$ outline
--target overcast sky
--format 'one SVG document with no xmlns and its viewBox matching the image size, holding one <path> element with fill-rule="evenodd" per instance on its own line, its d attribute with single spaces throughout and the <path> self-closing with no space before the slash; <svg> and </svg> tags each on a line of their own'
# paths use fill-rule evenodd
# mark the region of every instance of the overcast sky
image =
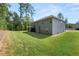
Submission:
<svg viewBox="0 0 79 59">
<path fill-rule="evenodd" d="M 34 7 L 35 11 L 34 17 L 33 15 L 34 20 L 37 20 L 43 17 L 51 15 L 57 16 L 58 13 L 62 13 L 66 19 L 67 18 L 68 18 L 68 22 L 71 23 L 77 23 L 75 22 L 79 21 L 79 4 L 76 3 L 76 4 L 60 3 L 33 3 L 32 6 Z M 11 6 L 10 10 L 13 11 L 17 11 L 15 12 L 19 13 L 18 10 L 19 5 L 17 4 L 11 4 Z"/>
</svg>

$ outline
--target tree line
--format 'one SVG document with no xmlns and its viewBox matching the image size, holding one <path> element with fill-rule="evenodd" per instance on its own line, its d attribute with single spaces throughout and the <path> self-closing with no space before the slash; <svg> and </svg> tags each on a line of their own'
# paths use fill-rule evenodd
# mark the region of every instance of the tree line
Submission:
<svg viewBox="0 0 79 59">
<path fill-rule="evenodd" d="M 14 12 L 8 10 L 11 8 L 11 5 L 6 3 L 0 3 L 0 29 L 5 30 L 12 30 L 16 31 L 27 30 L 28 28 L 29 26 L 30 28 L 30 25 L 33 20 L 33 15 L 35 10 L 34 10 L 33 6 L 29 3 L 18 3 L 19 7 L 18 11 L 19 11 L 20 14 L 18 14 L 18 13 L 14 11 Z"/>
<path fill-rule="evenodd" d="M 4 30 L 10 30 L 17 31 L 28 30 L 28 29 L 31 25 L 31 24 L 33 21 L 33 16 L 35 11 L 33 6 L 29 3 L 18 3 L 19 7 L 18 9 L 19 13 L 18 13 L 14 11 L 15 12 L 10 11 L 10 8 L 13 7 L 9 4 L 5 3 L 0 3 L 0 31 L 1 29 Z M 65 21 L 66 27 L 71 26 L 66 24 L 69 22 L 67 20 L 69 19 L 65 18 L 64 17 L 62 13 L 58 13 L 57 17 Z"/>
</svg>

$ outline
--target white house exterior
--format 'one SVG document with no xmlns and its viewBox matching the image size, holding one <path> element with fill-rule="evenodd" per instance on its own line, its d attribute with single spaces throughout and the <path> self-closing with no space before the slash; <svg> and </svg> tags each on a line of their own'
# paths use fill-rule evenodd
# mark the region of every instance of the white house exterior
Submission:
<svg viewBox="0 0 79 59">
<path fill-rule="evenodd" d="M 32 28 L 35 28 L 35 32 L 40 33 L 49 34 L 53 34 L 51 35 L 56 34 L 66 31 L 65 30 L 65 24 L 63 20 L 59 19 L 56 17 L 52 15 L 45 17 L 39 20 L 34 22 L 33 24 L 32 22 Z"/>
</svg>

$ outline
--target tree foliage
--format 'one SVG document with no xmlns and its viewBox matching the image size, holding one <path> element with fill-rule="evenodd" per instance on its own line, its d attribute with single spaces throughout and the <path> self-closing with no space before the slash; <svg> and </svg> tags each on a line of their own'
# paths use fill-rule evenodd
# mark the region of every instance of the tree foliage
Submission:
<svg viewBox="0 0 79 59">
<path fill-rule="evenodd" d="M 7 29 L 7 25 L 6 27 L 7 23 L 6 19 L 7 17 L 9 9 L 8 11 L 8 9 L 10 5 L 5 3 L 0 3 L 0 29 Z"/>
<path fill-rule="evenodd" d="M 59 13 L 57 16 L 58 18 L 64 20 L 64 17 L 62 13 Z"/>
<path fill-rule="evenodd" d="M 27 20 L 32 20 L 33 21 L 32 17 L 34 13 L 34 9 L 31 4 L 28 3 L 19 3 L 19 5 L 20 7 L 19 7 L 19 12 L 20 12 L 20 24 L 21 24 L 20 29 L 23 30 L 30 26 L 30 21 Z M 25 16 L 23 17 L 23 16 Z M 26 23 L 27 23 L 27 24 Z M 29 24 L 28 23 L 29 23 Z M 27 25 L 28 24 L 28 25 Z M 24 28 L 25 27 L 25 28 Z"/>
<path fill-rule="evenodd" d="M 19 4 L 19 9 L 17 10 L 21 13 L 19 15 L 18 13 L 14 11 L 15 12 L 12 12 L 8 10 L 7 14 L 6 15 L 8 16 L 5 17 L 7 22 L 7 29 L 10 30 L 17 31 L 28 30 L 28 29 L 30 25 L 33 20 L 32 21 L 32 17 L 34 13 L 34 9 L 31 4 L 27 3 L 19 3 L 18 6 Z M 10 7 L 11 7 L 11 6 L 10 5 Z M 3 13 L 2 12 L 2 14 L 3 14 Z M 4 17 L 3 16 L 3 18 L 4 18 Z"/>
</svg>

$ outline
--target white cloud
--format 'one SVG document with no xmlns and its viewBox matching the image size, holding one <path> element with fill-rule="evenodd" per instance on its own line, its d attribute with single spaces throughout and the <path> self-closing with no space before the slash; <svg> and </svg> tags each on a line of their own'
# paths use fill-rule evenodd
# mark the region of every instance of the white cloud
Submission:
<svg viewBox="0 0 79 59">
<path fill-rule="evenodd" d="M 69 10 L 72 11 L 79 11 L 79 7 L 73 7 Z"/>
<path fill-rule="evenodd" d="M 45 8 L 43 8 L 37 11 L 36 16 L 36 17 L 34 18 L 39 19 L 46 16 L 51 15 L 55 15 L 56 16 L 60 11 L 61 13 L 61 8 L 59 6 L 51 5 L 49 6 L 48 6 Z"/>
<path fill-rule="evenodd" d="M 41 6 L 38 7 L 42 7 L 42 6 L 44 7 L 40 9 L 41 8 L 38 9 L 36 14 L 34 18 L 36 19 L 34 20 L 39 19 L 46 16 L 51 15 L 55 15 L 55 16 L 59 13 L 61 12 L 64 16 L 66 18 L 68 18 L 69 22 L 74 23 L 76 23 L 78 21 L 79 17 L 79 4 L 70 4 L 66 3 L 68 4 L 60 4 L 62 5 L 58 4 L 59 5 L 53 4 L 49 5 L 45 7 L 43 5 Z"/>
</svg>

